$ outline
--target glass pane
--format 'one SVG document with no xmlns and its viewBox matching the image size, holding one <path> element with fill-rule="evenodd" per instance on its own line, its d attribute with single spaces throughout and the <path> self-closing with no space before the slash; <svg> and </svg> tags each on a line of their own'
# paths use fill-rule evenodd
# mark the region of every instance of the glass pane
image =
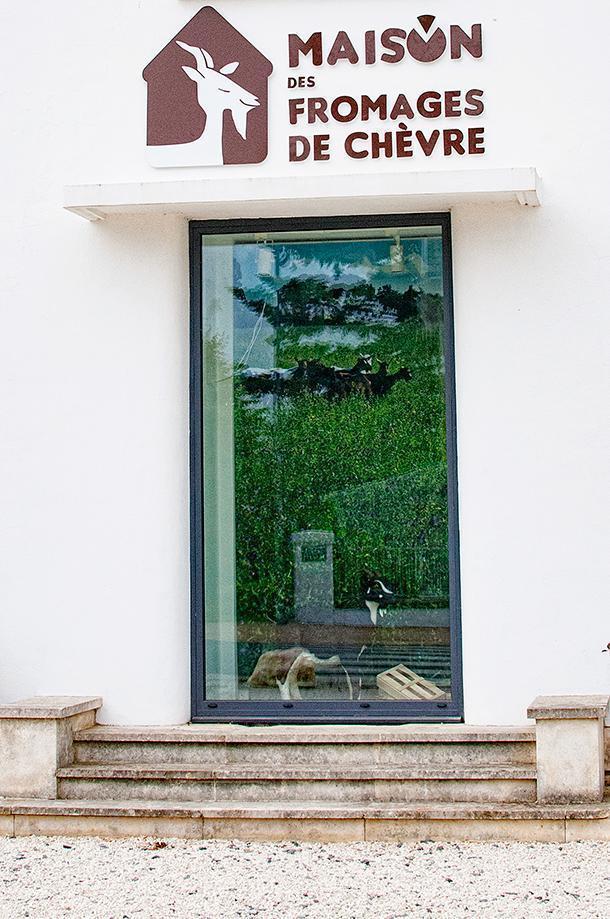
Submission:
<svg viewBox="0 0 610 919">
<path fill-rule="evenodd" d="M 206 695 L 209 700 L 446 700 L 450 698 L 448 515 L 443 332 L 443 251 L 440 226 L 281 233 L 275 237 L 244 235 L 203 237 L 203 306 L 204 508 Z"/>
</svg>

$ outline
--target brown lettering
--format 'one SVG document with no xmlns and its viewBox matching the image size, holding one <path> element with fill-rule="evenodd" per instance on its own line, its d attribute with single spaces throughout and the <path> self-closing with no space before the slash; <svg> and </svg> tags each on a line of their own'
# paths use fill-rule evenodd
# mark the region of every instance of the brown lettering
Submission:
<svg viewBox="0 0 610 919">
<path fill-rule="evenodd" d="M 423 117 L 430 118 L 435 118 L 440 117 L 442 113 L 441 96 L 439 92 L 425 92 L 417 99 L 417 107 L 418 111 Z"/>
<path fill-rule="evenodd" d="M 310 142 L 306 137 L 300 136 L 291 136 L 289 139 L 289 160 L 292 162 L 301 162 L 309 157 L 311 149 Z"/>
<path fill-rule="evenodd" d="M 485 153 L 484 127 L 478 128 L 470 128 L 468 131 L 468 152 L 473 155 Z"/>
<path fill-rule="evenodd" d="M 345 143 L 345 149 L 349 157 L 359 159 L 368 157 L 368 150 L 354 150 L 354 142 L 357 140 L 362 140 L 366 141 L 368 136 L 365 132 L 355 132 L 347 136 Z"/>
<path fill-rule="evenodd" d="M 451 49 L 451 59 L 461 59 L 462 47 L 475 58 L 481 58 L 482 54 L 482 24 L 474 24 L 471 29 L 471 34 L 466 33 L 461 27 L 454 25 L 450 27 Z"/>
<path fill-rule="evenodd" d="M 438 142 L 440 135 L 440 131 L 436 128 L 432 133 L 428 139 L 419 129 L 416 133 L 417 140 L 426 156 L 427 157 L 431 156 Z"/>
<path fill-rule="evenodd" d="M 467 92 L 465 96 L 465 101 L 469 107 L 465 107 L 464 114 L 470 116 L 476 116 L 481 115 L 484 111 L 485 106 L 482 98 L 484 94 L 484 90 L 472 89 Z"/>
<path fill-rule="evenodd" d="M 447 45 L 446 36 L 442 30 L 438 27 L 429 39 L 424 39 L 417 31 L 413 30 L 410 32 L 407 40 L 407 47 L 411 56 L 418 61 L 426 63 L 435 61 L 441 57 L 445 50 Z"/>
<path fill-rule="evenodd" d="M 392 158 L 392 132 L 386 132 L 382 135 L 374 132 L 371 136 L 371 152 L 372 158 L 379 158 L 382 150 L 386 158 Z"/>
<path fill-rule="evenodd" d="M 375 31 L 365 31 L 365 64 L 375 64 L 376 59 Z"/>
<path fill-rule="evenodd" d="M 289 112 L 290 124 L 296 124 L 300 115 L 304 114 L 304 99 L 300 98 L 291 98 L 288 103 L 289 105 Z"/>
<path fill-rule="evenodd" d="M 312 65 L 319 66 L 323 63 L 322 36 L 322 32 L 317 32 L 312 34 L 308 40 L 304 42 L 297 34 L 289 34 L 288 38 L 289 46 L 289 67 L 297 67 L 301 63 L 298 56 L 312 54 Z"/>
<path fill-rule="evenodd" d="M 330 140 L 330 135 L 325 134 L 314 135 L 313 140 L 314 160 L 319 161 L 325 161 L 330 160 L 330 154 L 329 150 Z"/>
<path fill-rule="evenodd" d="M 454 91 L 446 91 L 444 95 L 445 103 L 445 117 L 459 117 L 461 114 L 461 91 L 458 90 Z"/>
<path fill-rule="evenodd" d="M 446 130 L 443 132 L 444 142 L 444 155 L 449 156 L 454 150 L 460 155 L 464 155 L 466 151 L 463 145 L 464 135 L 461 130 Z"/>
<path fill-rule="evenodd" d="M 387 117 L 387 95 L 382 95 L 374 100 L 367 96 L 362 96 L 361 103 L 361 116 L 362 120 L 368 120 L 371 113 L 378 113 L 380 119 L 385 120 Z"/>
<path fill-rule="evenodd" d="M 397 157 L 413 157 L 412 142 L 412 133 L 411 129 L 406 131 L 399 131 L 396 135 L 396 153 Z"/>
<path fill-rule="evenodd" d="M 334 65 L 340 60 L 347 60 L 352 64 L 358 63 L 359 59 L 358 55 L 346 32 L 344 31 L 339 31 L 328 56 L 328 65 Z"/>
<path fill-rule="evenodd" d="M 308 100 L 308 123 L 311 124 L 320 121 L 324 123 L 328 123 L 329 119 L 327 113 L 327 109 L 328 103 L 324 98 L 318 97 L 310 97 Z"/>
<path fill-rule="evenodd" d="M 331 104 L 331 114 L 334 119 L 339 122 L 344 123 L 350 122 L 356 118 L 358 114 L 358 104 L 354 98 L 347 96 L 342 96 L 333 100 Z M 341 114 L 340 107 L 343 105 L 349 105 L 349 112 L 346 114 Z"/>
<path fill-rule="evenodd" d="M 405 49 L 403 44 L 395 39 L 406 39 L 406 31 L 399 29 L 387 29 L 382 32 L 380 40 L 382 47 L 386 48 L 389 53 L 382 53 L 381 60 L 388 63 L 396 63 L 401 61 L 405 55 Z"/>
<path fill-rule="evenodd" d="M 416 116 L 409 102 L 404 94 L 400 94 L 396 100 L 390 114 L 390 118 L 393 120 L 400 118 L 405 117 L 412 119 Z"/>
</svg>

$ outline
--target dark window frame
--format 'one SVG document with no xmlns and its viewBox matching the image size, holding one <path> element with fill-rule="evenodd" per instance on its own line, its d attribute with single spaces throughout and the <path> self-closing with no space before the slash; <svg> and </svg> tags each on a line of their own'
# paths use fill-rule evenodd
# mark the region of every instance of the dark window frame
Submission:
<svg viewBox="0 0 610 919">
<path fill-rule="evenodd" d="M 463 721 L 463 694 L 457 450 L 453 281 L 450 213 L 409 214 L 191 221 L 189 226 L 190 280 L 190 425 L 191 675 L 192 722 L 235 722 L 247 724 L 316 723 L 368 723 L 379 724 Z M 431 226 L 439 226 L 442 232 L 444 303 L 444 340 L 449 537 L 451 700 L 440 704 L 388 700 L 352 701 L 259 701 L 205 700 L 205 618 L 203 531 L 202 314 L 202 236 L 218 234 L 273 233 L 293 231 Z"/>
</svg>

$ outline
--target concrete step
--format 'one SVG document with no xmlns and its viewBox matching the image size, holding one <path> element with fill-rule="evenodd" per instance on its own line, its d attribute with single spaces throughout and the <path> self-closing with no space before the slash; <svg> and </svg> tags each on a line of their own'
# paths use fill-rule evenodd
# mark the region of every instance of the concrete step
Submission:
<svg viewBox="0 0 610 919">
<path fill-rule="evenodd" d="M 313 800 L 340 803 L 348 801 L 357 802 L 457 801 L 468 802 L 530 802 L 536 799 L 535 767 L 528 765 L 434 765 L 382 766 L 376 764 L 344 766 L 226 765 L 121 763 L 117 764 L 75 765 L 58 769 L 59 797 L 67 799 L 153 799 L 171 801 L 270 801 L 301 802 Z"/>
<path fill-rule="evenodd" d="M 497 840 L 531 842 L 561 842 L 583 840 L 610 840 L 610 799 L 599 805 L 542 806 L 535 804 L 430 803 L 394 804 L 308 802 L 303 804 L 226 802 L 222 803 L 100 800 L 6 800 L 0 800 L 0 835 L 11 836 L 41 835 L 122 837 L 149 836 L 160 838 L 287 840 L 326 842 L 371 841 L 403 842 L 427 839 L 452 840 Z"/>
<path fill-rule="evenodd" d="M 75 733 L 74 760 L 82 764 L 109 763 L 185 763 L 212 764 L 336 765 L 385 764 L 389 765 L 448 764 L 458 765 L 531 764 L 535 762 L 535 729 L 528 727 L 473 728 L 460 725 L 355 726 L 303 726 L 247 727 L 236 725 L 188 725 L 177 727 L 127 727 L 99 726 Z"/>
</svg>

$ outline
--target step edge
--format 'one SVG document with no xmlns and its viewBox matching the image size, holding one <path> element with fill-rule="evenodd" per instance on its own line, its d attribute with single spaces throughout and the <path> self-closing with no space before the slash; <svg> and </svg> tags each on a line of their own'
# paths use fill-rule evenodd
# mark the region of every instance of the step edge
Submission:
<svg viewBox="0 0 610 919">
<path fill-rule="evenodd" d="M 134 801 L 62 800 L 0 799 L 0 815 L 76 816 L 177 817 L 212 819 L 283 819 L 287 820 L 326 819 L 346 819 L 479 820 L 494 819 L 517 820 L 610 820 L 610 802 L 593 805 L 538 805 L 534 803 L 493 804 L 474 802 L 412 802 L 405 804 L 356 803 L 336 805 L 325 802 L 310 802 L 306 805 L 265 802 L 237 802 L 225 803 Z"/>
<path fill-rule="evenodd" d="M 228 781 L 313 781 L 430 780 L 434 781 L 471 780 L 536 780 L 536 766 L 528 764 L 499 764 L 475 766 L 449 765 L 399 766 L 329 767 L 272 767 L 250 768 L 227 764 L 209 767 L 198 764 L 83 764 L 58 768 L 56 774 L 59 779 L 141 780 Z"/>
<path fill-rule="evenodd" d="M 480 744 L 509 743 L 535 743 L 535 728 L 527 726 L 502 729 L 476 729 L 459 726 L 446 726 L 441 730 L 423 730 L 419 727 L 406 731 L 395 730 L 358 732 L 352 727 L 344 731 L 323 732 L 310 728 L 301 732 L 291 730 L 271 728 L 267 731 L 255 728 L 229 732 L 222 730 L 199 730 L 199 725 L 194 728 L 117 728 L 110 726 L 99 725 L 74 732 L 74 743 L 161 743 L 165 744 L 202 743 L 235 745 L 260 744 L 360 744 L 445 743 L 449 744 L 472 743 Z"/>
</svg>

